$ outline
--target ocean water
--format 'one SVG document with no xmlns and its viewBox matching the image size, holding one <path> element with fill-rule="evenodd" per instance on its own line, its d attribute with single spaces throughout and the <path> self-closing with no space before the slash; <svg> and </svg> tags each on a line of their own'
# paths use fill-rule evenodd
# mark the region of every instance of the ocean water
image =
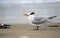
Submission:
<svg viewBox="0 0 60 38">
<path fill-rule="evenodd" d="M 60 22 L 60 2 L 56 2 L 54 3 L 38 3 L 26 4 L 0 4 L 0 22 L 2 23 L 15 24 L 25 23 L 29 23 L 26 17 L 25 17 L 21 14 L 32 12 L 32 11 L 36 13 L 37 15 L 41 15 L 45 16 L 45 15 L 49 16 L 53 16 L 54 15 L 59 16 L 51 21 L 55 21 L 53 22 L 57 21 L 55 22 Z"/>
</svg>

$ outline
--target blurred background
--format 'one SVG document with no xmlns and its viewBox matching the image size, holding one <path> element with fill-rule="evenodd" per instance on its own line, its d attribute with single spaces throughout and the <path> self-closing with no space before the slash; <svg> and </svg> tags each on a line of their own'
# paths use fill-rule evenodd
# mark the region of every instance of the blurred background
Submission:
<svg viewBox="0 0 60 38">
<path fill-rule="evenodd" d="M 25 19 L 27 18 L 22 15 L 24 13 L 28 13 L 32 11 L 34 11 L 36 14 L 41 15 L 45 15 L 50 16 L 54 15 L 59 16 L 51 21 L 56 22 L 60 22 L 60 0 L 0 0 L 0 23 L 13 24 L 25 24 L 29 23 L 27 19 Z"/>
</svg>

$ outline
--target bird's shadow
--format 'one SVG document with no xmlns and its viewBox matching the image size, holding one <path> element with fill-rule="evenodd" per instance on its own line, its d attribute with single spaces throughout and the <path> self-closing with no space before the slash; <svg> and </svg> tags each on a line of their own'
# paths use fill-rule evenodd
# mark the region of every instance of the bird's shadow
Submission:
<svg viewBox="0 0 60 38">
<path fill-rule="evenodd" d="M 60 25 L 51 25 L 49 26 L 48 26 L 44 28 L 40 28 L 39 30 L 60 30 Z"/>
<path fill-rule="evenodd" d="M 50 30 L 60 30 L 60 25 L 52 25 L 44 27 L 43 26 L 37 30 L 45 30 L 43 31 Z M 43 28 L 42 29 L 42 27 L 43 27 Z"/>
</svg>

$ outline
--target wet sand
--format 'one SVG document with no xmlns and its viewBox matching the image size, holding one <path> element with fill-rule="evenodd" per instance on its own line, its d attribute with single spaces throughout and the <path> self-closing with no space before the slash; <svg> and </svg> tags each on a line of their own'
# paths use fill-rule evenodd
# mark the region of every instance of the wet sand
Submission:
<svg viewBox="0 0 60 38">
<path fill-rule="evenodd" d="M 33 30 L 36 28 L 32 26 L 31 26 L 28 24 L 15 24 L 17 25 L 12 25 L 10 29 L 0 29 L 0 38 L 60 38 L 60 27 L 49 27 L 39 28 L 38 32 L 37 30 Z M 58 25 L 60 25 L 59 23 Z M 52 25 L 52 24 L 51 23 L 51 25 Z"/>
</svg>

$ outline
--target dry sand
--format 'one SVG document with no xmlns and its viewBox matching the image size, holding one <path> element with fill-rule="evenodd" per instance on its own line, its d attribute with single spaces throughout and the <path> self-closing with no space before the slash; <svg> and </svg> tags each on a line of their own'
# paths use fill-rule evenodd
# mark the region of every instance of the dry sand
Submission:
<svg viewBox="0 0 60 38">
<path fill-rule="evenodd" d="M 10 29 L 0 29 L 0 38 L 60 38 L 60 27 L 51 27 L 43 28 L 39 28 L 38 32 L 37 30 L 33 30 L 36 29 L 34 27 L 27 24 L 18 24 L 16 25 L 12 25 Z M 58 23 L 58 25 L 59 25 L 59 24 Z"/>
</svg>

